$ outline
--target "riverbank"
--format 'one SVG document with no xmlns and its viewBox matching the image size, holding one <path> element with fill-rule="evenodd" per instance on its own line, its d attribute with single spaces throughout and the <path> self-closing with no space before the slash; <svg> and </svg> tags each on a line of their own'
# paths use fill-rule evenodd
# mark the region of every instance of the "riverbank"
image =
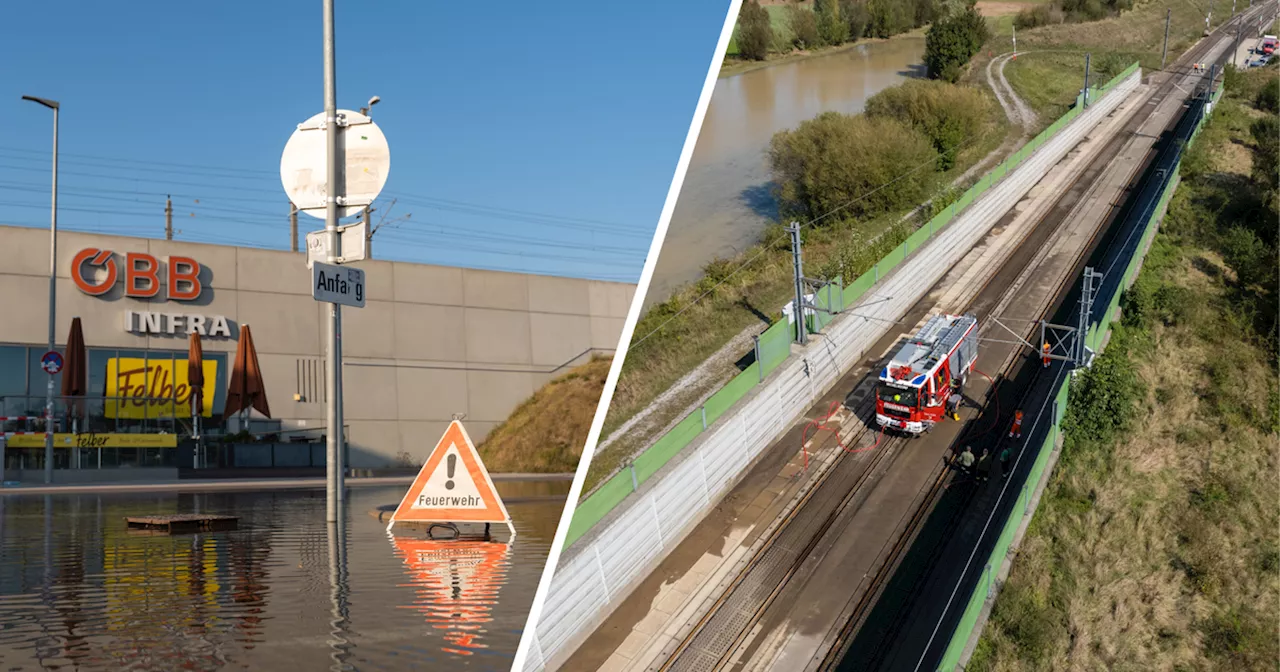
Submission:
<svg viewBox="0 0 1280 672">
<path fill-rule="evenodd" d="M 309 489 L 322 489 L 327 485 L 324 478 L 270 478 L 264 479 L 188 479 L 143 483 L 136 482 L 57 484 L 19 484 L 0 487 L 0 496 L 58 494 L 175 492 L 256 491 Z M 495 483 L 533 481 L 572 481 L 574 473 L 554 473 L 550 474 L 534 473 L 493 473 L 489 475 Z M 407 486 L 414 480 L 415 475 L 345 478 L 347 488 L 375 487 L 396 485 Z"/>
<path fill-rule="evenodd" d="M 837 46 L 823 47 L 807 50 L 795 50 L 784 53 L 772 54 L 764 61 L 744 59 L 734 56 L 726 56 L 722 63 L 718 77 L 725 78 L 775 66 L 793 63 L 867 47 L 873 45 L 908 39 L 923 39 L 926 29 L 922 28 L 885 38 L 861 38 L 853 42 L 847 42 Z"/>
<path fill-rule="evenodd" d="M 1139 276 L 1121 304 L 1124 317 L 1106 350 L 1071 390 L 1063 452 L 967 670 L 1106 669 L 1139 661 L 1148 669 L 1273 669 L 1280 652 L 1274 629 L 1280 617 L 1280 514 L 1275 505 L 1280 485 L 1280 394 L 1277 390 L 1277 204 L 1275 165 L 1280 118 L 1275 111 L 1280 69 L 1273 67 L 1227 77 L 1227 94 L 1182 162 L 1182 178 Z M 1268 102 L 1259 94 L 1265 84 L 1274 88 Z"/>
</svg>

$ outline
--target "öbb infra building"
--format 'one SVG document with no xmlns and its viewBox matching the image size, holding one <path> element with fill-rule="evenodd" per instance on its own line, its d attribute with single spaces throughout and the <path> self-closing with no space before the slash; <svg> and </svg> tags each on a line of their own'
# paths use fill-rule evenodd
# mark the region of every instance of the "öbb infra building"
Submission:
<svg viewBox="0 0 1280 672">
<path fill-rule="evenodd" d="M 317 466 L 311 452 L 323 459 L 323 446 L 296 445 L 319 442 L 325 433 L 324 324 L 328 305 L 313 301 L 304 254 L 283 251 L 65 232 L 58 238 L 56 331 L 58 348 L 63 350 L 73 317 L 80 317 L 87 354 L 87 388 L 84 399 L 59 398 L 55 406 L 59 436 L 53 462 L 65 480 L 99 480 L 104 470 L 162 479 L 190 462 L 190 409 L 185 384 L 189 331 L 201 333 L 206 375 L 203 433 L 211 437 L 246 430 L 238 417 L 222 418 L 229 373 L 241 325 L 250 325 L 272 418 L 253 412 L 247 427 L 253 442 L 277 442 L 277 449 L 208 450 L 210 466 Z M 398 262 L 370 260 L 357 264 L 367 273 L 366 307 L 343 311 L 344 395 L 348 465 L 356 469 L 420 464 L 452 418 L 462 414 L 477 442 L 546 381 L 597 354 L 615 350 L 635 287 L 630 284 Z M 43 416 L 48 375 L 39 364 L 47 348 L 48 232 L 39 229 L 0 226 L 0 247 L 14 252 L 0 274 L 0 418 Z M 31 479 L 43 465 L 43 436 L 14 433 L 41 427 L 28 420 L 1 420 L 0 432 L 7 432 L 6 477 Z"/>
</svg>

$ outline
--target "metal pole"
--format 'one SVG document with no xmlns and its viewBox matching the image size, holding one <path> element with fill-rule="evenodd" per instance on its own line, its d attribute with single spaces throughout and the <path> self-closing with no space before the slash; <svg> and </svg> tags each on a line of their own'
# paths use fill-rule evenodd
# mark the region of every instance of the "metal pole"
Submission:
<svg viewBox="0 0 1280 672">
<path fill-rule="evenodd" d="M 292 203 L 290 203 L 290 237 L 291 251 L 296 252 L 298 251 L 297 220 L 298 208 Z"/>
<path fill-rule="evenodd" d="M 1089 86 L 1090 64 L 1090 54 L 1086 52 L 1085 57 L 1084 84 L 1082 96 L 1083 107 L 1087 109 L 1089 102 Z"/>
<path fill-rule="evenodd" d="M 343 498 L 343 459 L 344 447 L 342 406 L 341 306 L 333 302 L 326 330 L 326 350 L 328 357 L 326 388 L 328 403 L 326 411 L 327 437 L 327 522 L 337 522 Z M 341 188 L 338 182 L 338 158 L 339 136 L 336 101 L 336 68 L 334 14 L 334 0 L 323 0 L 324 58 L 324 85 L 327 156 L 326 179 L 327 190 L 326 215 L 326 233 L 328 240 L 327 262 L 335 264 L 341 255 L 341 242 L 338 232 L 338 198 Z"/>
<path fill-rule="evenodd" d="M 1211 31 L 1211 19 L 1213 4 L 1212 0 L 1210 0 L 1208 7 L 1208 12 L 1206 16 L 1205 23 L 1205 35 L 1207 36 Z"/>
<path fill-rule="evenodd" d="M 1164 34 L 1164 40 L 1162 52 L 1161 71 L 1165 68 L 1167 57 L 1167 52 L 1169 32 L 1171 19 L 1171 9 L 1167 9 L 1166 16 L 1166 22 Z"/>
<path fill-rule="evenodd" d="M 1236 38 L 1233 44 L 1232 51 L 1232 57 L 1231 61 L 1232 65 L 1237 67 L 1237 55 L 1241 37 L 1241 33 L 1243 22 L 1239 22 L 1236 27 Z M 1233 5 L 1233 14 L 1234 12 L 1234 3 Z"/>
<path fill-rule="evenodd" d="M 365 224 L 366 252 L 366 257 L 372 259 L 372 236 L 371 207 L 366 205 L 363 210 L 363 219 Z"/>
<path fill-rule="evenodd" d="M 165 240 L 173 240 L 172 215 L 172 206 L 171 199 L 168 195 L 166 198 L 165 215 Z"/>
<path fill-rule="evenodd" d="M 53 115 L 53 157 L 50 241 L 49 309 L 48 324 L 48 349 L 53 352 L 55 345 L 56 302 L 57 225 L 58 163 L 58 134 L 59 106 L 56 102 L 52 105 Z M 49 374 L 47 384 L 46 404 L 45 451 L 44 480 L 46 484 L 51 483 L 53 478 L 53 432 L 54 404 L 54 376 Z"/>
<path fill-rule="evenodd" d="M 793 221 L 787 229 L 791 236 L 793 257 L 795 296 L 793 313 L 796 321 L 796 341 L 802 345 L 807 344 L 807 331 L 803 318 L 803 280 L 800 233 L 800 228 L 797 222 Z"/>
</svg>

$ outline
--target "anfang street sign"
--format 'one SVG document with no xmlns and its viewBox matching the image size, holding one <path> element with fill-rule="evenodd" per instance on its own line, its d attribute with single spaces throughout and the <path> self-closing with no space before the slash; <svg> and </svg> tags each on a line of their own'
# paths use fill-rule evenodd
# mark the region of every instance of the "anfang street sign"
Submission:
<svg viewBox="0 0 1280 672">
<path fill-rule="evenodd" d="M 365 307 L 365 275 L 363 270 L 351 267 L 345 267 L 316 261 L 312 267 L 312 280 L 313 298 L 317 301 L 335 303 L 355 307 Z"/>
</svg>

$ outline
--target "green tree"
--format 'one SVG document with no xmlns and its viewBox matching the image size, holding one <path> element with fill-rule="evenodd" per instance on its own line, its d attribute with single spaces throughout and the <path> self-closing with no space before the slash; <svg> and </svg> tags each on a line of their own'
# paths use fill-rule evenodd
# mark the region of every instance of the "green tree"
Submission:
<svg viewBox="0 0 1280 672">
<path fill-rule="evenodd" d="M 935 22 L 926 34 L 926 46 L 925 61 L 930 77 L 952 82 L 957 81 L 969 59 L 979 50 L 989 37 L 989 29 L 985 20 L 975 7 L 970 6 L 964 10 L 950 15 Z"/>
<path fill-rule="evenodd" d="M 782 215 L 813 218 L 841 207 L 841 213 L 851 216 L 870 216 L 913 206 L 924 200 L 932 173 L 918 169 L 920 165 L 938 159 L 929 138 L 900 120 L 826 112 L 790 131 L 779 132 L 772 138 L 769 154 L 776 194 Z"/>
<path fill-rule="evenodd" d="M 793 36 L 793 47 L 802 50 L 823 46 L 822 38 L 818 28 L 817 18 L 814 12 L 804 7 L 798 2 L 794 2 L 787 7 L 787 17 Z"/>
<path fill-rule="evenodd" d="M 935 0 L 915 0 L 913 23 L 914 27 L 920 27 L 931 23 L 939 16 L 939 9 Z"/>
<path fill-rule="evenodd" d="M 868 34 L 880 38 L 887 38 L 911 29 L 914 17 L 914 9 L 913 5 L 902 0 L 868 0 L 867 7 L 869 14 L 869 21 Z"/>
<path fill-rule="evenodd" d="M 839 16 L 846 26 L 847 30 L 848 40 L 855 41 L 867 35 L 870 18 L 866 0 L 839 0 Z"/>
<path fill-rule="evenodd" d="M 747 59 L 761 61 L 767 58 L 769 48 L 773 40 L 773 34 L 770 17 L 766 9 L 760 6 L 757 0 L 746 0 L 741 7 L 738 22 L 738 28 L 737 45 L 741 56 Z"/>
<path fill-rule="evenodd" d="M 849 38 L 848 26 L 839 18 L 837 0 L 814 0 L 814 12 L 817 18 L 817 25 L 820 36 L 826 44 L 834 46 L 842 44 Z"/>
</svg>

